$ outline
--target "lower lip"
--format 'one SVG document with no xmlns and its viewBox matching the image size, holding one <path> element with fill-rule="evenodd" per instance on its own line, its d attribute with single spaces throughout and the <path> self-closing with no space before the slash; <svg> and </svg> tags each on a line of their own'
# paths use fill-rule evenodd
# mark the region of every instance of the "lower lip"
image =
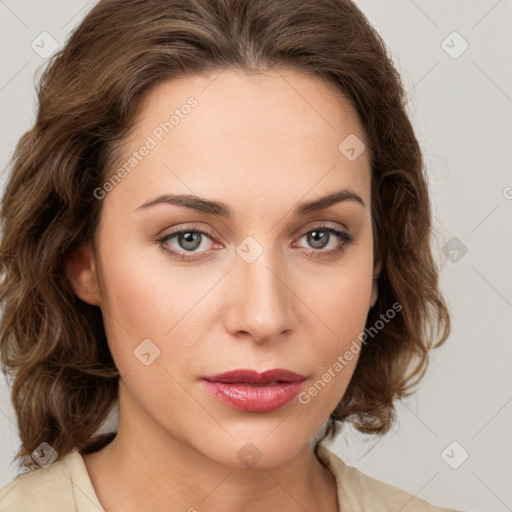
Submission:
<svg viewBox="0 0 512 512">
<path fill-rule="evenodd" d="M 204 388 L 221 402 L 238 410 L 254 412 L 267 412 L 276 410 L 284 406 L 293 400 L 299 393 L 304 381 L 288 382 L 284 382 L 266 386 L 260 386 L 238 383 L 222 383 L 203 380 Z"/>
</svg>

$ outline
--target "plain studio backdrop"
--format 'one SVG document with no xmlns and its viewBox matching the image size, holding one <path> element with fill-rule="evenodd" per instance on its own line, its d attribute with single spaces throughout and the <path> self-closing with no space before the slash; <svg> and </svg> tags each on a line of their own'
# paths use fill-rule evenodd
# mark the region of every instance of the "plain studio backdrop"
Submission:
<svg viewBox="0 0 512 512">
<path fill-rule="evenodd" d="M 437 238 L 435 252 L 453 321 L 452 333 L 445 345 L 433 352 L 430 367 L 417 395 L 398 405 L 398 425 L 384 438 L 368 438 L 349 428 L 329 447 L 351 465 L 433 503 L 469 511 L 512 511 L 512 374 L 509 367 L 512 360 L 512 249 L 512 138 L 512 0 L 447 1 L 405 0 L 360 0 L 356 2 L 385 41 L 402 76 L 409 98 L 409 112 L 424 152 L 431 187 L 434 222 Z M 0 100 L 1 108 L 0 155 L 2 191 L 6 181 L 6 165 L 20 136 L 31 126 L 35 118 L 34 74 L 55 48 L 63 46 L 68 35 L 95 3 L 82 0 L 0 0 Z M 18 444 L 15 417 L 5 379 L 0 379 L 0 488 L 15 476 L 17 467 L 10 463 Z"/>
</svg>

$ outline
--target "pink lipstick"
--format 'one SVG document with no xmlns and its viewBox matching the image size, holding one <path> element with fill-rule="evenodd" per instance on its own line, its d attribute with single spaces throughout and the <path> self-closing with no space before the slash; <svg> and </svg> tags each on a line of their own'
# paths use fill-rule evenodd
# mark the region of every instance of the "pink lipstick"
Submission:
<svg viewBox="0 0 512 512">
<path fill-rule="evenodd" d="M 251 412 L 268 412 L 276 410 L 291 402 L 298 394 L 306 377 L 297 373 L 282 369 L 276 369 L 259 373 L 253 370 L 240 369 L 202 378 L 204 388 L 222 403 L 239 410 Z"/>
</svg>

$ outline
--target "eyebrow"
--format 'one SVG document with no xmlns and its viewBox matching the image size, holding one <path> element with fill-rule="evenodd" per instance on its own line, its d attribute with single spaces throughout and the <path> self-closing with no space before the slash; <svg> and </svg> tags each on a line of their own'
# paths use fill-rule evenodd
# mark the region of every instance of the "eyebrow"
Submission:
<svg viewBox="0 0 512 512">
<path fill-rule="evenodd" d="M 136 210 L 142 210 L 158 204 L 168 204 L 180 206 L 192 209 L 222 217 L 228 218 L 232 217 L 233 209 L 225 203 L 219 201 L 209 200 L 194 195 L 180 194 L 164 194 L 150 200 L 139 206 Z M 293 211 L 293 216 L 303 216 L 311 212 L 325 209 L 337 203 L 348 201 L 356 202 L 360 204 L 364 207 L 366 206 L 360 196 L 350 189 L 344 189 L 314 200 L 299 204 Z"/>
</svg>

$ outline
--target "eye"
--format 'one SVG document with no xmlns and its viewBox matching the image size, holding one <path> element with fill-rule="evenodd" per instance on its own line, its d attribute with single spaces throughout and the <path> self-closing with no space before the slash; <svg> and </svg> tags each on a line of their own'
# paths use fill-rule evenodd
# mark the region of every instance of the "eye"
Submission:
<svg viewBox="0 0 512 512">
<path fill-rule="evenodd" d="M 180 229 L 166 235 L 157 240 L 163 248 L 165 250 L 178 259 L 186 261 L 190 261 L 194 259 L 199 259 L 195 255 L 199 253 L 207 252 L 213 241 L 213 233 L 197 228 L 188 228 L 186 229 Z M 305 239 L 311 249 L 305 251 L 306 256 L 311 257 L 335 257 L 343 251 L 347 245 L 354 241 L 354 237 L 348 233 L 334 226 L 326 224 L 322 224 L 307 231 L 302 234 L 299 240 Z M 205 238 L 208 242 L 204 248 Z M 330 243 L 331 247 L 326 249 Z"/>
<path fill-rule="evenodd" d="M 345 231 L 333 226 L 327 224 L 323 224 L 310 229 L 301 236 L 300 240 L 305 239 L 306 242 L 313 250 L 306 251 L 306 254 L 311 257 L 334 257 L 343 251 L 347 245 L 354 241 L 354 237 Z M 328 249 L 329 243 L 331 247 Z"/>
<path fill-rule="evenodd" d="M 158 241 L 164 248 L 166 250 L 179 259 L 187 260 L 191 257 L 185 253 L 191 253 L 204 252 L 202 251 L 196 251 L 202 246 L 205 236 L 211 243 L 213 234 L 203 230 L 195 228 L 183 229 L 166 235 L 158 240 Z M 176 246 L 170 243 L 174 238 L 176 242 Z M 186 251 L 184 253 L 180 251 Z"/>
</svg>

